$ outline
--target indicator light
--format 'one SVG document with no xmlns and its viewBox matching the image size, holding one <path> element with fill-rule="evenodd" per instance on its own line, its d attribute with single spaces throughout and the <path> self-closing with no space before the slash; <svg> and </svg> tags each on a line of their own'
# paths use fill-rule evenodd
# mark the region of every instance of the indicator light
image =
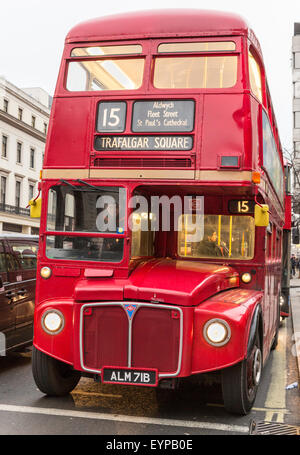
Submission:
<svg viewBox="0 0 300 455">
<path fill-rule="evenodd" d="M 42 269 L 41 267 L 40 273 L 41 277 L 45 279 L 46 279 L 50 278 L 52 274 L 52 270 L 48 267 L 43 267 Z"/>
<path fill-rule="evenodd" d="M 252 182 L 258 184 L 259 184 L 261 180 L 261 176 L 259 172 L 252 172 Z"/>
<path fill-rule="evenodd" d="M 241 279 L 245 284 L 246 282 L 246 284 L 251 282 L 252 278 L 251 274 L 247 272 L 245 273 L 243 273 L 241 277 Z"/>
</svg>

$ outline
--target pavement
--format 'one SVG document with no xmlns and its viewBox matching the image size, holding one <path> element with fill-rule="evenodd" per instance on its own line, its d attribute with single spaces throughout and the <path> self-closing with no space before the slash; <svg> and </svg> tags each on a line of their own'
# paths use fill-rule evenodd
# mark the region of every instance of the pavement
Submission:
<svg viewBox="0 0 300 455">
<path fill-rule="evenodd" d="M 290 285 L 291 309 L 291 313 L 293 329 L 294 334 L 293 335 L 293 354 L 297 356 L 299 379 L 300 380 L 300 273 L 295 275 L 299 277 L 290 279 Z"/>
</svg>

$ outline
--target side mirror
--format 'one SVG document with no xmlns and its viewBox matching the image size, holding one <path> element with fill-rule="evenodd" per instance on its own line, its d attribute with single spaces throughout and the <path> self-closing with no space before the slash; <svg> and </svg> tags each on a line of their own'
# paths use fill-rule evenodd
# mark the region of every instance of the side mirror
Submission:
<svg viewBox="0 0 300 455">
<path fill-rule="evenodd" d="M 300 227 L 296 227 L 292 228 L 292 243 L 294 244 L 298 244 L 300 243 L 299 228 Z"/>
<path fill-rule="evenodd" d="M 255 219 L 255 226 L 263 227 L 267 227 L 269 224 L 269 206 L 267 205 L 257 205 L 256 203 L 255 208 L 255 213 L 254 211 Z"/>
<path fill-rule="evenodd" d="M 35 218 L 39 218 L 41 215 L 41 204 L 42 200 L 41 198 L 35 199 L 37 200 L 32 199 L 29 201 L 30 211 L 30 217 Z"/>
</svg>

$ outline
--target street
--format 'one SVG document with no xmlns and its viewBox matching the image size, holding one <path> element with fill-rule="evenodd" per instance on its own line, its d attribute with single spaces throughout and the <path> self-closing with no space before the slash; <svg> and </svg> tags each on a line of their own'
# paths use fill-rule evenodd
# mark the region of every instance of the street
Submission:
<svg viewBox="0 0 300 455">
<path fill-rule="evenodd" d="M 158 400 L 154 389 L 141 387 L 102 385 L 84 377 L 70 396 L 63 398 L 54 398 L 46 397 L 36 388 L 31 371 L 31 353 L 16 353 L 0 358 L 0 435 L 156 435 L 164 437 L 198 435 L 249 435 L 249 425 L 252 419 L 256 421 L 271 421 L 275 423 L 283 423 L 298 426 L 300 421 L 300 402 L 299 389 L 295 388 L 286 391 L 286 386 L 298 381 L 298 372 L 296 359 L 292 354 L 292 319 L 284 321 L 280 331 L 279 343 L 276 350 L 272 352 L 264 369 L 262 381 L 254 407 L 249 415 L 240 417 L 227 414 L 223 408 L 220 385 L 208 379 L 206 385 L 196 386 L 189 382 L 185 384 L 182 390 L 173 394 L 163 390 Z"/>
</svg>

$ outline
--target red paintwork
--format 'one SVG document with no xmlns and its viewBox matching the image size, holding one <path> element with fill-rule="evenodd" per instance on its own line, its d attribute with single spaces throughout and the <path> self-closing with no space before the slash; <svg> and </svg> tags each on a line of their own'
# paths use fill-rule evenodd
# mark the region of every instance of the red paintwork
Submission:
<svg viewBox="0 0 300 455">
<path fill-rule="evenodd" d="M 121 185 L 128 189 L 128 197 L 143 184 L 149 193 L 206 195 L 208 213 L 228 213 L 228 200 L 233 199 L 255 200 L 269 205 L 274 231 L 281 231 L 285 221 L 284 207 L 277 197 L 267 173 L 262 170 L 262 109 L 269 113 L 281 162 L 282 158 L 275 120 L 266 86 L 263 92 L 263 105 L 251 94 L 247 59 L 249 46 L 260 61 L 263 80 L 266 78 L 259 43 L 243 19 L 234 14 L 194 10 L 160 10 L 114 16 L 92 20 L 74 27 L 67 36 L 51 113 L 44 163 L 44 169 L 92 169 L 94 157 L 121 158 L 141 158 L 139 152 L 98 152 L 93 149 L 96 110 L 99 100 L 127 100 L 127 116 L 131 115 L 133 102 L 142 99 L 194 99 L 196 106 L 193 150 L 186 152 L 141 152 L 144 157 L 158 158 L 183 156 L 192 160 L 194 170 L 220 171 L 221 155 L 238 156 L 240 165 L 226 181 L 214 177 L 210 180 L 184 181 L 139 179 L 107 180 L 88 179 L 92 185 Z M 276 302 L 280 286 L 281 264 L 279 255 L 266 255 L 266 228 L 255 228 L 255 256 L 252 261 L 212 260 L 181 260 L 177 255 L 177 232 L 158 233 L 156 248 L 164 258 L 132 261 L 130 257 L 130 231 L 116 237 L 125 238 L 124 257 L 120 264 L 60 260 L 56 263 L 45 256 L 45 241 L 48 189 L 60 179 L 44 179 L 42 183 L 43 198 L 38 269 L 47 265 L 54 271 L 48 280 L 37 279 L 34 346 L 44 352 L 83 371 L 84 363 L 81 359 L 81 338 L 87 350 L 82 356 L 91 365 L 91 369 L 100 369 L 101 364 L 116 366 L 126 363 L 127 339 L 123 316 L 112 318 L 113 310 L 108 315 L 112 325 L 103 325 L 100 333 L 101 318 L 92 319 L 96 313 L 93 308 L 85 317 L 87 332 L 80 325 L 80 314 L 82 306 L 87 303 L 120 302 L 150 302 L 180 307 L 183 319 L 182 365 L 178 376 L 182 377 L 201 372 L 218 370 L 238 362 L 246 356 L 248 335 L 253 314 L 258 305 L 262 307 L 263 349 L 264 362 L 268 356 L 276 326 Z M 156 53 L 157 45 L 164 40 L 174 41 L 187 38 L 191 40 L 230 40 L 235 42 L 239 60 L 237 83 L 234 88 L 222 89 L 157 90 L 149 83 L 152 55 Z M 144 82 L 139 90 L 83 93 L 68 92 L 65 88 L 65 72 L 73 47 L 105 43 L 109 41 L 114 44 L 137 43 L 142 45 L 146 61 Z M 150 368 L 157 366 L 160 373 L 168 367 L 167 354 L 162 347 L 168 344 L 168 330 L 151 338 L 153 324 L 138 324 L 133 349 L 141 369 L 145 364 Z M 220 348 L 209 345 L 203 337 L 203 326 L 210 318 L 224 318 L 231 326 L 232 338 L 228 344 Z M 65 328 L 56 336 L 47 335 L 42 329 L 40 323 L 43 312 L 50 308 L 58 308 L 65 316 Z M 241 171 L 261 172 L 262 185 L 256 185 L 248 178 L 240 179 Z M 249 271 L 253 274 L 251 284 L 235 283 L 229 279 Z M 107 358 L 102 358 L 101 346 L 106 342 Z M 88 337 L 99 332 L 96 345 Z M 122 134 L 131 135 L 130 121 Z M 152 352 L 143 336 L 154 343 Z M 177 349 L 169 347 L 173 357 Z M 165 320 L 161 317 L 161 328 Z"/>
<path fill-rule="evenodd" d="M 90 20 L 79 24 L 71 29 L 67 35 L 66 39 L 66 43 L 72 43 L 107 40 L 135 39 L 159 37 L 197 36 L 236 35 L 248 35 L 248 26 L 245 20 L 239 16 L 232 13 L 194 9 L 183 10 L 175 10 L 163 10 L 125 13 L 118 15 L 108 16 Z"/>
<path fill-rule="evenodd" d="M 283 227 L 283 229 L 287 230 L 291 230 L 292 224 L 292 197 L 290 194 L 285 196 L 285 223 Z"/>
<path fill-rule="evenodd" d="M 236 286 L 238 283 L 230 284 L 229 279 L 239 275 L 232 268 L 205 264 L 193 261 L 175 261 L 171 259 L 156 259 L 143 264 L 133 271 L 129 279 L 129 283 L 124 290 L 124 298 L 132 300 L 156 301 L 185 306 L 193 306 L 197 305 L 212 295 L 220 291 Z"/>
<path fill-rule="evenodd" d="M 146 262 L 137 267 L 132 273 L 128 280 L 118 280 L 112 279 L 103 281 L 95 280 L 80 280 L 75 287 L 74 292 L 74 299 L 77 301 L 94 301 L 121 300 L 152 301 L 165 302 L 170 304 L 188 306 L 194 306 L 218 292 L 232 287 L 236 287 L 238 283 L 231 284 L 229 279 L 233 277 L 238 277 L 238 273 L 231 268 L 213 265 L 203 264 L 193 261 L 175 261 L 171 259 L 155 259 Z"/>
</svg>

